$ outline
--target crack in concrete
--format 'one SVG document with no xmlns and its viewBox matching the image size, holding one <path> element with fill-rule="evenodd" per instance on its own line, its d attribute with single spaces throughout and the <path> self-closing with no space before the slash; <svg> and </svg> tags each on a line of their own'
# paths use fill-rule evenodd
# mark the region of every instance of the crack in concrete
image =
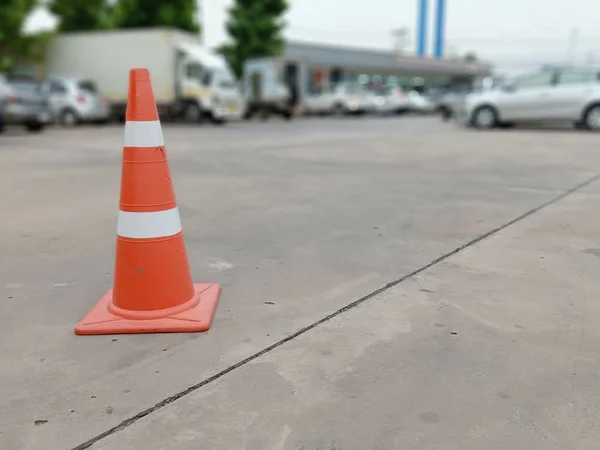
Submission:
<svg viewBox="0 0 600 450">
<path fill-rule="evenodd" d="M 163 400 L 133 416 L 124 420 L 117 425 L 73 448 L 72 450 L 86 450 L 99 441 L 132 425 L 139 420 L 161 409 L 179 399 L 218 379 L 292 340 L 376 296 L 423 272 L 456 254 L 482 241 L 491 236 L 500 232 L 573 194 L 600 179 L 600 173 L 589 179 L 563 192 L 559 195 L 503 224 L 476 237 L 462 245 L 436 258 L 425 265 L 391 282 L 352 302 L 330 314 L 282 339 L 200 382 Z"/>
</svg>

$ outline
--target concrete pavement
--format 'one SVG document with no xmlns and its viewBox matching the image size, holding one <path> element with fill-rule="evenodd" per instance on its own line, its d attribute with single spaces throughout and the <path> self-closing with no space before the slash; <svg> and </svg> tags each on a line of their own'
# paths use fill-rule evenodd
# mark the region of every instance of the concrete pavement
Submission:
<svg viewBox="0 0 600 450">
<path fill-rule="evenodd" d="M 522 131 L 485 133 L 469 132 L 426 119 L 403 118 L 398 120 L 308 121 L 295 124 L 246 124 L 227 129 L 168 127 L 165 133 L 194 279 L 224 284 L 224 291 L 212 331 L 206 334 L 185 335 L 73 337 L 72 326 L 110 287 L 120 166 L 121 131 L 109 128 L 84 128 L 70 132 L 57 130 L 35 137 L 11 136 L 1 138 L 2 240 L 1 364 L 0 447 L 20 449 L 107 448 L 149 448 L 132 436 L 138 432 L 162 442 L 143 421 L 129 420 L 141 414 L 148 420 L 177 408 L 195 418 L 184 402 L 199 395 L 212 395 L 214 381 L 192 391 L 222 371 L 231 370 L 219 385 L 252 366 L 239 363 L 365 296 L 437 260 L 441 256 L 558 197 L 596 176 L 600 165 L 595 136 L 587 133 Z M 374 308 L 347 325 L 340 321 L 340 334 L 326 332 L 332 348 L 347 341 L 347 350 L 306 360 L 293 346 L 336 322 L 321 325 L 264 355 L 279 359 L 282 371 L 307 366 L 305 387 L 309 392 L 314 370 L 336 373 L 349 365 L 366 366 L 359 352 L 381 345 L 382 332 L 392 349 L 409 356 L 414 378 L 436 366 L 425 356 L 430 349 L 419 338 L 430 336 L 413 332 L 418 321 L 407 313 L 396 325 L 397 311 L 381 309 L 374 297 L 359 308 Z M 186 443 L 184 439 L 211 435 L 213 448 L 239 448 L 239 424 L 259 425 L 277 398 L 252 401 L 253 408 L 240 396 L 241 409 L 227 408 L 242 391 L 233 386 L 226 403 L 203 403 L 203 413 L 217 412 L 205 428 L 185 426 L 165 429 L 175 448 L 210 448 L 208 441 Z M 291 448 L 316 438 L 300 431 L 309 421 L 285 421 L 290 432 L 271 448 Z M 269 369 L 243 377 L 247 396 L 263 394 L 276 375 Z M 473 363 L 501 345 L 482 339 L 477 323 L 464 321 L 464 329 L 472 331 Z M 353 390 L 367 391 L 373 377 L 401 377 L 393 367 L 371 377 L 358 375 Z M 370 410 L 373 417 L 393 417 L 398 413 L 384 402 Z M 291 397 L 277 407 L 312 415 L 317 410 L 297 405 Z M 360 426 L 342 421 L 335 435 L 323 435 L 323 444 Z M 260 428 L 261 442 L 248 441 L 248 445 L 266 445 L 273 428 Z M 341 392 L 339 402 L 328 414 L 350 410 Z M 380 387 L 402 398 L 403 383 Z M 367 326 L 373 334 L 358 346 L 350 334 L 360 338 Z M 426 396 L 433 388 L 423 384 L 409 395 Z M 429 419 L 447 414 L 446 409 L 430 407 Z M 593 203 L 593 183 L 577 192 L 590 191 L 587 203 Z M 452 359 L 435 363 L 451 371 Z M 415 311 L 424 306 L 423 298 L 416 296 Z M 531 327 L 529 315 L 518 324 Z M 508 255 L 514 267 L 522 262 Z"/>
<path fill-rule="evenodd" d="M 573 450 L 596 449 L 600 440 L 600 393 L 598 386 L 600 343 L 600 304 L 596 301 L 599 290 L 600 254 L 597 225 L 600 213 L 593 205 L 600 199 L 600 184 L 595 184 L 544 209 L 442 261 L 398 285 L 375 296 L 196 391 L 161 408 L 101 441 L 93 448 L 131 450 L 154 448 L 198 449 L 305 450 L 418 449 L 422 450 L 539 449 Z"/>
</svg>

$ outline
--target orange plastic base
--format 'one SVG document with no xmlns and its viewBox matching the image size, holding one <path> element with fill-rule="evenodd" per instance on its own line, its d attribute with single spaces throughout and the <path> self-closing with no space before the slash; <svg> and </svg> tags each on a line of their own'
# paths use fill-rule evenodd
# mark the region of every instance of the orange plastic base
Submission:
<svg viewBox="0 0 600 450">
<path fill-rule="evenodd" d="M 140 320 L 122 318 L 109 312 L 107 308 L 112 299 L 112 289 L 101 299 L 79 323 L 75 329 L 75 334 L 80 335 L 132 334 L 139 333 L 167 333 L 198 332 L 207 331 L 210 327 L 215 313 L 221 290 L 220 286 L 216 284 L 194 284 L 196 298 L 200 296 L 200 301 L 195 307 L 180 313 L 160 318 Z"/>
</svg>

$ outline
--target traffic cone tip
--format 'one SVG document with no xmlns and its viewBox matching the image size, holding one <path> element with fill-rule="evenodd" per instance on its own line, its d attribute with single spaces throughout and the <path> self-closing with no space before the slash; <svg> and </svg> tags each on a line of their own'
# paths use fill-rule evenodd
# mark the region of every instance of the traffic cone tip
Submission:
<svg viewBox="0 0 600 450">
<path fill-rule="evenodd" d="M 159 119 L 153 92 L 149 71 L 144 68 L 130 69 L 129 83 L 128 102 L 126 112 L 126 121 L 158 121 Z"/>
<path fill-rule="evenodd" d="M 146 68 L 133 68 L 131 69 L 130 70 L 130 84 L 131 82 L 140 81 L 150 81 L 150 74 L 148 69 Z"/>
</svg>

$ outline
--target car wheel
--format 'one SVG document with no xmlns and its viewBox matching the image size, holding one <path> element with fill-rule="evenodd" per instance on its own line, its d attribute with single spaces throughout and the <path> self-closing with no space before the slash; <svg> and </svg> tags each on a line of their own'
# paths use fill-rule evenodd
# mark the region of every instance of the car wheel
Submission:
<svg viewBox="0 0 600 450">
<path fill-rule="evenodd" d="M 44 124 L 37 122 L 33 122 L 35 123 L 28 123 L 26 126 L 27 131 L 32 132 L 39 132 L 43 130 L 44 128 Z"/>
<path fill-rule="evenodd" d="M 600 104 L 589 107 L 585 114 L 583 121 L 584 126 L 589 130 L 594 131 L 600 131 Z"/>
<path fill-rule="evenodd" d="M 204 119 L 204 115 L 203 111 L 200 106 L 196 103 L 188 103 L 184 111 L 184 117 L 186 121 L 191 122 L 201 123 Z"/>
<path fill-rule="evenodd" d="M 70 109 L 67 109 L 62 111 L 59 117 L 59 121 L 61 125 L 68 127 L 72 127 L 77 125 L 79 123 L 79 119 L 76 112 Z"/>
<path fill-rule="evenodd" d="M 497 114 L 495 109 L 489 106 L 482 106 L 475 110 L 472 116 L 471 123 L 475 128 L 484 130 L 494 128 L 497 124 Z"/>
</svg>

